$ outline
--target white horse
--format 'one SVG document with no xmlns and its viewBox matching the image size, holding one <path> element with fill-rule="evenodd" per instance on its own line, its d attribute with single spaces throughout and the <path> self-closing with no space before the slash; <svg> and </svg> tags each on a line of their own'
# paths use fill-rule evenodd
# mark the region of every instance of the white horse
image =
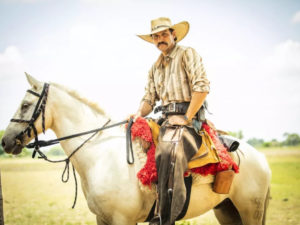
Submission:
<svg viewBox="0 0 300 225">
<path fill-rule="evenodd" d="M 155 200 L 154 192 L 141 190 L 136 174 L 143 166 L 142 160 L 136 160 L 132 166 L 126 162 L 126 157 L 124 127 L 118 127 L 103 131 L 97 135 L 71 157 L 71 162 L 80 176 L 82 188 L 89 208 L 96 216 L 98 225 L 134 225 L 145 220 Z M 232 157 L 240 167 L 240 172 L 235 175 L 229 194 L 217 194 L 212 191 L 212 182 L 194 182 L 192 188 L 191 199 L 184 219 L 194 218 L 212 209 L 221 225 L 264 225 L 269 195 L 271 173 L 267 162 L 264 156 L 246 143 L 241 143 L 239 150 L 240 154 L 232 153 Z M 56 84 L 50 84 L 48 94 L 44 116 L 45 129 L 52 129 L 57 137 L 61 137 L 100 127 L 109 119 L 98 106 L 81 97 L 76 93 Z M 2 139 L 2 144 L 6 153 L 19 154 L 24 146 L 33 138 L 34 133 L 31 129 L 31 137 L 26 133 L 21 133 L 29 125 L 25 123 L 17 123 L 16 121 L 9 124 Z M 38 99 L 32 92 L 41 93 L 43 89 L 43 84 L 27 74 L 27 79 L 31 86 L 31 92 L 26 94 L 13 118 L 30 120 Z M 88 137 L 88 136 L 84 136 L 60 142 L 67 156 Z M 40 115 L 34 123 L 38 134 L 42 132 L 42 116 Z M 137 159 L 140 146 L 138 142 L 133 142 L 134 157 Z"/>
</svg>

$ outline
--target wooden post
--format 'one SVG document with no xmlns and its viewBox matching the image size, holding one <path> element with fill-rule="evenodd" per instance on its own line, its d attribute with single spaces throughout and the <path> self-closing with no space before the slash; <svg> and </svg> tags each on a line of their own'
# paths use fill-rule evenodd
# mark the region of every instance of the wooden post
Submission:
<svg viewBox="0 0 300 225">
<path fill-rule="evenodd" d="M 2 192 L 1 177 L 1 170 L 0 173 L 0 225 L 4 225 L 4 220 L 3 205 L 3 197 Z"/>
</svg>

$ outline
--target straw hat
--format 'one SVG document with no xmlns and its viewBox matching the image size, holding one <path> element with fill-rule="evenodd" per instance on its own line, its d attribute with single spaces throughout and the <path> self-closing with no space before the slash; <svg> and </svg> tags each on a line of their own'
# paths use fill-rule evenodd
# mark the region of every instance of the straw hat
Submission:
<svg viewBox="0 0 300 225">
<path fill-rule="evenodd" d="M 189 30 L 189 24 L 187 21 L 183 21 L 179 23 L 172 25 L 171 21 L 169 18 L 165 17 L 161 17 L 151 21 L 151 33 L 143 35 L 136 35 L 139 37 L 148 42 L 153 43 L 153 41 L 151 35 L 170 28 L 174 29 L 176 33 L 177 41 L 178 42 L 184 38 L 188 32 Z"/>
</svg>

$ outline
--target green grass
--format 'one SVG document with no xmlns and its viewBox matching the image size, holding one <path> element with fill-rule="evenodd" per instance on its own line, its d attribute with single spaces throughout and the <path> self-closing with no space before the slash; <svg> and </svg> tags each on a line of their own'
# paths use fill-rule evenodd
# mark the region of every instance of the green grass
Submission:
<svg viewBox="0 0 300 225">
<path fill-rule="evenodd" d="M 287 155 L 280 155 L 280 157 L 275 155 L 269 156 L 268 159 L 272 172 L 272 183 L 271 196 L 272 198 L 268 214 L 269 221 L 274 221 L 275 224 L 289 224 L 293 225 L 300 224 L 300 164 L 300 154 L 293 154 L 291 153 Z"/>
<path fill-rule="evenodd" d="M 71 176 L 69 183 L 65 184 L 61 182 L 61 175 L 64 165 L 62 164 L 52 164 L 39 160 L 17 158 L 7 159 L 0 158 L 0 164 L 4 202 L 4 207 L 5 225 L 91 225 L 96 225 L 95 216 L 89 211 L 85 200 L 81 190 L 79 190 L 78 202 L 74 210 L 71 209 L 74 196 L 74 183 Z M 267 217 L 267 225 L 300 225 L 300 148 L 297 149 L 272 149 L 262 150 L 266 155 L 272 171 L 272 176 L 271 199 Z M 218 223 L 214 216 L 212 210 L 206 214 L 192 220 L 176 223 L 176 225 L 217 225 Z"/>
<path fill-rule="evenodd" d="M 19 159 L 0 159 L 0 167 L 1 171 L 4 203 L 4 211 L 5 225 L 80 225 L 92 225 L 96 224 L 95 217 L 88 209 L 81 190 L 79 190 L 78 202 L 74 210 L 71 209 L 74 197 L 74 183 L 72 177 L 70 177 L 70 182 L 66 184 L 61 182 L 61 175 L 64 165 L 62 164 L 49 164 L 43 161 L 28 159 Z"/>
<path fill-rule="evenodd" d="M 260 151 L 271 151 L 278 150 L 282 151 L 289 150 L 293 151 L 294 150 L 300 150 L 300 146 L 283 146 L 281 147 L 277 146 L 279 147 L 258 147 L 257 149 Z"/>
</svg>

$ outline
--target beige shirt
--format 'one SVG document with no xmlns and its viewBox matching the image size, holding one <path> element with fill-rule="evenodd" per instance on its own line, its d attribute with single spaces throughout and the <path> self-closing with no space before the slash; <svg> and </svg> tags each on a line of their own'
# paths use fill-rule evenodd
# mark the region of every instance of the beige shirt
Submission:
<svg viewBox="0 0 300 225">
<path fill-rule="evenodd" d="M 142 100 L 147 102 L 153 107 L 155 106 L 155 102 L 162 99 L 162 105 L 166 105 L 172 103 L 190 102 L 192 92 L 209 92 L 210 88 L 209 86 L 210 82 L 208 80 L 202 63 L 202 59 L 193 48 L 176 45 L 172 51 L 166 56 L 161 55 L 151 68 L 148 75 L 148 82 L 145 88 L 145 94 Z"/>
</svg>

